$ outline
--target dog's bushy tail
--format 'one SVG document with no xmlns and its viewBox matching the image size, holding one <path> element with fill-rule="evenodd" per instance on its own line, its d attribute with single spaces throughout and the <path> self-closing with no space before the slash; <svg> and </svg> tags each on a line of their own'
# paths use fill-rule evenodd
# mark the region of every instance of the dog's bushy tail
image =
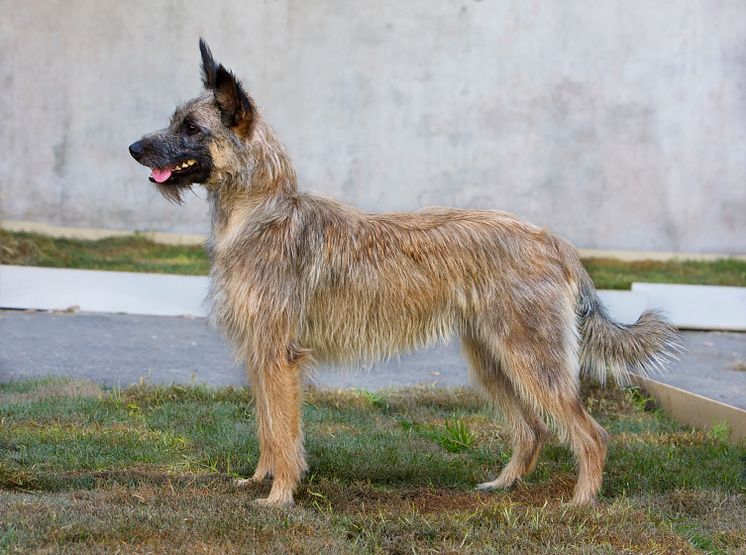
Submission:
<svg viewBox="0 0 746 555">
<path fill-rule="evenodd" d="M 580 332 L 581 336 L 580 355 L 581 372 L 591 375 L 603 384 L 609 374 L 619 385 L 629 385 L 633 374 L 647 376 L 662 371 L 666 363 L 672 359 L 679 346 L 678 332 L 658 310 L 645 310 L 635 323 L 630 325 L 621 324 L 611 319 L 594 290 L 584 288 L 580 290 L 579 307 Z"/>
<path fill-rule="evenodd" d="M 579 354 L 581 373 L 588 375 L 604 384 L 609 376 L 619 385 L 629 385 L 634 375 L 648 376 L 662 372 L 665 366 L 681 348 L 678 331 L 659 310 L 645 310 L 635 323 L 630 325 L 622 324 L 612 319 L 598 297 L 594 284 L 580 261 L 576 250 L 563 240 L 563 251 L 569 247 L 573 251 L 565 254 L 570 257 L 570 270 L 578 286 L 577 311 L 580 339 L 580 350 Z"/>
</svg>

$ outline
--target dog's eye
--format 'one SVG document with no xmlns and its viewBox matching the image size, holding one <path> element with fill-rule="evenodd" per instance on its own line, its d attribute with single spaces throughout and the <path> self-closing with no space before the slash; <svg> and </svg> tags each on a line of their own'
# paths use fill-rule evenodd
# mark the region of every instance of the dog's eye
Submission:
<svg viewBox="0 0 746 555">
<path fill-rule="evenodd" d="M 194 135 L 200 132 L 201 131 L 199 127 L 198 127 L 192 123 L 186 123 L 185 126 L 186 132 L 190 135 Z"/>
</svg>

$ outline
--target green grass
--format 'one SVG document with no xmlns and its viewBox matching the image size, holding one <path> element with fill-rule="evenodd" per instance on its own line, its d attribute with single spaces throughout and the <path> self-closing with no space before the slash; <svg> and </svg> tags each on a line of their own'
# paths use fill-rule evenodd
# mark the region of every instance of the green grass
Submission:
<svg viewBox="0 0 746 555">
<path fill-rule="evenodd" d="M 206 275 L 209 271 L 209 264 L 202 246 L 183 246 L 158 244 L 142 236 L 115 237 L 92 241 L 51 237 L 32 233 L 19 233 L 0 230 L 0 263 L 7 264 L 117 271 L 168 273 L 191 275 Z"/>
<path fill-rule="evenodd" d="M 649 260 L 628 262 L 615 259 L 592 258 L 583 260 L 584 265 L 599 289 L 630 289 L 632 282 L 694 284 L 736 286 L 746 286 L 746 260 L 726 259 L 711 261 L 655 261 Z"/>
<path fill-rule="evenodd" d="M 731 553 L 746 549 L 745 445 L 725 442 L 723 434 L 708 434 L 685 428 L 665 417 L 638 392 L 584 385 L 585 404 L 612 434 L 600 508 L 578 508 L 568 505 L 575 479 L 573 456 L 555 440 L 545 446 L 535 472 L 515 490 L 488 494 L 474 491 L 475 483 L 494 477 L 510 456 L 506 432 L 476 396 L 468 390 L 421 388 L 380 392 L 308 390 L 304 415 L 310 472 L 298 490 L 295 509 L 262 509 L 250 504 L 253 498 L 267 494 L 268 483 L 238 489 L 232 478 L 250 476 L 258 456 L 252 395 L 245 389 L 141 385 L 123 390 L 104 391 L 89 383 L 55 379 L 0 384 L 0 552 L 138 552 L 241 553 L 245 552 L 344 553 L 481 552 L 516 553 Z"/>
<path fill-rule="evenodd" d="M 201 246 L 174 246 L 155 243 L 141 236 L 112 238 L 93 241 L 53 238 L 36 234 L 11 232 L 0 230 L 0 263 L 7 264 L 94 269 L 105 270 L 206 275 L 209 270 L 209 264 Z M 614 259 L 591 258 L 583 261 L 599 289 L 629 289 L 633 281 L 742 286 L 746 286 L 746 260 L 726 259 L 708 262 L 700 261 L 647 261 L 627 262 Z"/>
</svg>

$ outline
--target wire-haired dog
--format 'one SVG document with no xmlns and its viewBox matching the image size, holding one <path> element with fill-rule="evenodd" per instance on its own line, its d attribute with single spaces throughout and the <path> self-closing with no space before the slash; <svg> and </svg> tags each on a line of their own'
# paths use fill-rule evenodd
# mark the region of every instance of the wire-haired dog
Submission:
<svg viewBox="0 0 746 555">
<path fill-rule="evenodd" d="M 579 373 L 589 371 L 602 380 L 609 374 L 623 383 L 632 372 L 644 372 L 662 363 L 677 339 L 674 329 L 655 312 L 645 312 L 633 326 L 623 326 L 609 319 L 574 248 L 565 240 L 506 212 L 430 208 L 408 213 L 367 214 L 337 202 L 298 192 L 294 168 L 282 145 L 233 74 L 214 59 L 206 44 L 200 41 L 205 91 L 176 110 L 168 127 L 145 136 L 129 148 L 136 161 L 153 169 L 150 178 L 167 198 L 180 202 L 182 192 L 198 182 L 207 189 L 213 224 L 207 248 L 211 262 L 210 318 L 231 342 L 237 357 L 245 363 L 255 393 L 261 454 L 252 480 L 274 479 L 269 495 L 261 504 L 288 505 L 306 468 L 301 421 L 302 370 L 313 362 L 349 362 L 382 358 L 460 336 L 475 382 L 501 408 L 512 431 L 513 455 L 496 480 L 479 485 L 479 489 L 508 488 L 532 469 L 547 432 L 544 418 L 552 420 L 579 460 L 579 476 L 573 497 L 576 503 L 594 503 L 601 484 L 608 435 L 584 409 L 579 394 Z"/>
</svg>

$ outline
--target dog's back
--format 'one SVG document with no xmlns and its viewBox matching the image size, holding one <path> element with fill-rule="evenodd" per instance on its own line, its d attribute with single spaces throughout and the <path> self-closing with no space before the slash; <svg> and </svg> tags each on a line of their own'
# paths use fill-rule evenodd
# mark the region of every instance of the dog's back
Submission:
<svg viewBox="0 0 746 555">
<path fill-rule="evenodd" d="M 502 212 L 432 208 L 409 213 L 364 214 L 325 200 L 306 197 L 300 204 L 297 217 L 313 223 L 304 226 L 300 239 L 309 246 L 299 264 L 308 295 L 303 301 L 302 339 L 320 359 L 347 363 L 386 357 L 461 335 L 485 322 L 507 322 L 506 315 L 524 311 L 529 303 L 550 306 L 573 294 L 573 289 L 549 234 L 541 229 Z"/>
</svg>

